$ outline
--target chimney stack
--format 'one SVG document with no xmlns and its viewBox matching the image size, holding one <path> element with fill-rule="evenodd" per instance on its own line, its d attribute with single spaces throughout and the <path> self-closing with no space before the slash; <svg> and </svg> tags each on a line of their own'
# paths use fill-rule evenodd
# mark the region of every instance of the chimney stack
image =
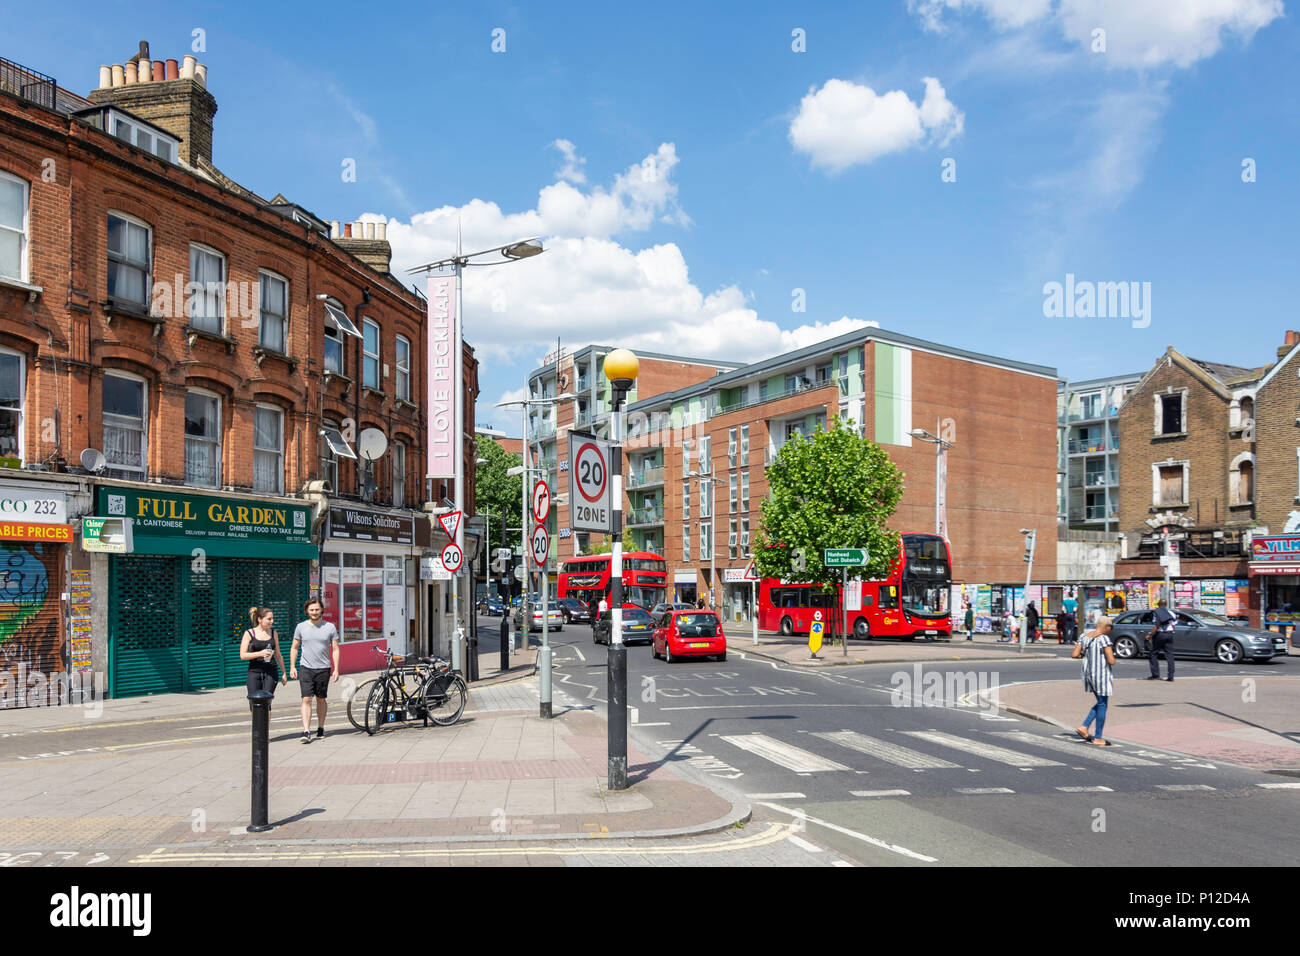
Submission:
<svg viewBox="0 0 1300 956">
<path fill-rule="evenodd" d="M 386 240 L 386 223 L 354 221 L 343 223 L 342 236 L 336 229 L 337 223 L 331 223 L 331 239 L 339 246 L 382 274 L 389 274 L 392 254 L 390 243 Z"/>
<path fill-rule="evenodd" d="M 179 159 L 192 167 L 201 160 L 211 164 L 212 154 L 213 120 L 217 107 L 215 99 L 206 88 L 206 67 L 189 54 L 184 57 L 184 67 L 178 71 L 177 59 L 151 59 L 148 44 L 142 41 L 139 52 L 127 63 L 100 69 L 100 87 L 90 93 L 88 98 L 92 103 L 114 105 L 161 128 L 179 139 Z"/>
<path fill-rule="evenodd" d="M 1280 361 L 1283 358 L 1298 344 L 1300 344 L 1300 331 L 1292 330 L 1288 330 L 1285 335 L 1284 343 L 1277 349 L 1277 356 Z"/>
</svg>

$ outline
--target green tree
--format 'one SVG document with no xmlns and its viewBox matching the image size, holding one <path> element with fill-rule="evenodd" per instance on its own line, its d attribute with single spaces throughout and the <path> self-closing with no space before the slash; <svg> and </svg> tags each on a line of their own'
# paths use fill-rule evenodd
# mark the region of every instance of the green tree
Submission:
<svg viewBox="0 0 1300 956">
<path fill-rule="evenodd" d="M 886 526 L 903 494 L 903 475 L 878 444 L 858 436 L 851 423 L 837 418 L 826 431 L 819 428 L 811 437 L 787 441 L 766 474 L 772 495 L 762 504 L 762 518 L 753 553 L 758 576 L 821 584 L 824 590 L 832 590 L 842 574 L 839 568 L 827 569 L 822 562 L 826 548 L 867 548 L 869 564 L 862 568 L 849 568 L 849 575 L 869 580 L 887 577 L 899 551 L 899 537 Z M 794 550 L 803 548 L 807 568 L 801 571 L 791 564 Z"/>
<path fill-rule="evenodd" d="M 486 463 L 478 466 L 475 481 L 475 506 L 479 515 L 490 510 L 491 518 L 489 549 L 502 546 L 501 527 L 517 528 L 520 523 L 522 507 L 522 475 L 506 475 L 507 470 L 523 463 L 520 455 L 507 452 L 495 441 L 485 436 L 478 436 L 478 457 L 486 459 Z M 520 545 L 520 534 L 517 530 L 506 533 L 507 546 L 514 547 Z"/>
</svg>

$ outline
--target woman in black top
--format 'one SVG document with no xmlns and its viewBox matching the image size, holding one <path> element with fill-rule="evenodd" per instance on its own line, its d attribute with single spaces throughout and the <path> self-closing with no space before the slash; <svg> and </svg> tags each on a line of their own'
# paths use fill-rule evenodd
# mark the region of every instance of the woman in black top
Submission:
<svg viewBox="0 0 1300 956">
<path fill-rule="evenodd" d="M 273 629 L 273 613 L 269 608 L 250 608 L 249 614 L 254 626 L 245 631 L 242 638 L 240 658 L 250 662 L 246 680 L 248 691 L 265 690 L 274 695 L 278 677 L 281 684 L 287 683 L 287 676 L 278 643 L 278 635 Z"/>
</svg>

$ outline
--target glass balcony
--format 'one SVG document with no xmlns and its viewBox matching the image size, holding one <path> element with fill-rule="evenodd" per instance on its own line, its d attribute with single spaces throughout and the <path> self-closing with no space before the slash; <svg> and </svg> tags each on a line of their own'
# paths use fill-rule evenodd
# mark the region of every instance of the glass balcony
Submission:
<svg viewBox="0 0 1300 956">
<path fill-rule="evenodd" d="M 1118 485 L 1118 468 L 1082 474 L 1072 474 L 1069 478 L 1069 488 L 1101 488 Z"/>
<path fill-rule="evenodd" d="M 1101 437 L 1085 439 L 1071 439 L 1068 443 L 1068 450 L 1070 454 L 1097 454 L 1118 450 L 1118 437 L 1112 435 L 1109 441 Z"/>
<path fill-rule="evenodd" d="M 630 527 L 644 527 L 664 524 L 664 510 L 662 504 L 656 504 L 650 507 L 630 508 L 625 515 L 625 526 Z"/>
<path fill-rule="evenodd" d="M 626 477 L 626 485 L 628 489 L 649 487 L 664 484 L 664 470 L 662 466 L 646 467 L 634 467 Z"/>
</svg>

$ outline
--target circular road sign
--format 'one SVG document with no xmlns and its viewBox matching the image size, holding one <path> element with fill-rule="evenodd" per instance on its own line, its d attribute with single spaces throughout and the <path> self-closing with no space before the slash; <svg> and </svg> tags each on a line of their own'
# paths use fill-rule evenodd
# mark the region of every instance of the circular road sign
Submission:
<svg viewBox="0 0 1300 956">
<path fill-rule="evenodd" d="M 549 553 L 549 537 L 546 527 L 538 527 L 533 530 L 531 541 L 531 551 L 534 564 L 539 567 L 544 567 Z"/>
<path fill-rule="evenodd" d="M 540 523 L 545 522 L 549 514 L 551 502 L 551 495 L 549 487 L 544 480 L 539 480 L 533 489 L 531 505 L 534 519 Z"/>
<path fill-rule="evenodd" d="M 587 441 L 578 448 L 574 469 L 578 490 L 585 500 L 592 503 L 600 502 L 604 497 L 609 476 L 609 469 L 604 452 L 598 445 Z"/>
<path fill-rule="evenodd" d="M 822 613 L 820 610 L 816 610 L 813 616 L 815 621 L 822 621 Z"/>
<path fill-rule="evenodd" d="M 463 562 L 463 553 L 460 547 L 453 542 L 445 546 L 441 553 L 442 562 L 446 570 L 454 574 L 460 570 Z"/>
</svg>

